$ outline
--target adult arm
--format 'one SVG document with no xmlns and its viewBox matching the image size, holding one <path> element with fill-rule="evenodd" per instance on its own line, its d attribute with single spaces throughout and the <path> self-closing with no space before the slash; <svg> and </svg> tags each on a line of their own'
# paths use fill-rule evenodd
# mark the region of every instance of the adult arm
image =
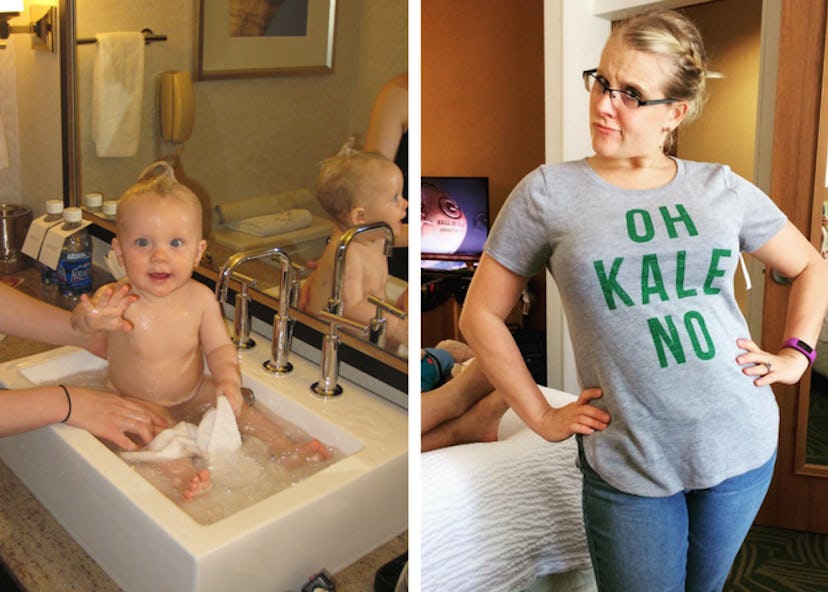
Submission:
<svg viewBox="0 0 828 592">
<path fill-rule="evenodd" d="M 75 386 L 67 386 L 69 397 L 58 385 L 45 385 L 25 389 L 0 391 L 0 436 L 12 435 L 64 421 L 68 424 L 87 430 L 94 435 L 105 439 L 126 450 L 138 449 L 138 444 L 126 435 L 132 434 L 145 444 L 150 442 L 156 433 L 168 425 L 165 419 L 142 404 L 112 394 Z"/>
<path fill-rule="evenodd" d="M 376 98 L 371 112 L 364 146 L 364 150 L 380 153 L 390 160 L 394 160 L 403 134 L 408 128 L 408 78 L 407 73 L 394 77 L 385 84 Z"/>
<path fill-rule="evenodd" d="M 781 273 L 792 280 L 786 312 L 783 341 L 793 337 L 803 340 L 812 347 L 816 345 L 828 305 L 828 263 L 791 222 L 787 222 L 783 229 L 752 254 L 768 267 Z M 744 366 L 743 372 L 748 375 L 760 377 L 754 382 L 759 386 L 776 382 L 792 384 L 798 381 L 810 364 L 804 355 L 791 348 L 764 351 L 754 342 L 747 339 L 740 339 L 737 344 L 748 352 L 737 357 L 737 363 Z M 760 365 L 771 363 L 771 372 Z"/>
<path fill-rule="evenodd" d="M 517 301 L 527 279 L 512 272 L 485 253 L 471 281 L 459 322 L 463 334 L 492 385 L 504 394 L 506 401 L 532 430 L 549 441 L 560 441 L 576 433 L 589 434 L 605 428 L 610 419 L 607 413 L 589 404 L 591 400 L 602 396 L 599 389 L 584 390 L 575 402 L 559 409 L 551 408 L 535 382 L 506 324 L 505 320 Z"/>
</svg>

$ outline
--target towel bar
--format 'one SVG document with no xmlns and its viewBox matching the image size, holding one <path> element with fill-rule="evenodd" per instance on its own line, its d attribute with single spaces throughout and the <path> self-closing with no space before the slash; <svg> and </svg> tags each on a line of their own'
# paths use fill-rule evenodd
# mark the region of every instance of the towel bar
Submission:
<svg viewBox="0 0 828 592">
<path fill-rule="evenodd" d="M 147 45 L 155 41 L 167 41 L 167 35 L 160 34 L 156 35 L 151 29 L 142 29 L 145 39 Z M 98 41 L 94 38 L 81 38 L 76 40 L 77 45 L 86 44 L 94 44 Z"/>
</svg>

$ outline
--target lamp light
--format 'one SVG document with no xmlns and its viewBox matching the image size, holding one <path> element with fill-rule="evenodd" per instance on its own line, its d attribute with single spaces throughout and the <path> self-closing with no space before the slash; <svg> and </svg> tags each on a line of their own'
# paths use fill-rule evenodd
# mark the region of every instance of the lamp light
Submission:
<svg viewBox="0 0 828 592">
<path fill-rule="evenodd" d="M 30 6 L 30 12 L 32 21 L 24 25 L 10 25 L 8 20 L 19 15 L 23 10 L 23 0 L 0 0 L 0 49 L 5 48 L 5 42 L 12 33 L 29 33 L 32 37 L 32 49 L 54 52 L 54 26 L 56 22 L 56 6 Z"/>
<path fill-rule="evenodd" d="M 23 0 L 0 0 L 0 13 L 16 13 L 18 14 L 23 11 Z"/>
</svg>

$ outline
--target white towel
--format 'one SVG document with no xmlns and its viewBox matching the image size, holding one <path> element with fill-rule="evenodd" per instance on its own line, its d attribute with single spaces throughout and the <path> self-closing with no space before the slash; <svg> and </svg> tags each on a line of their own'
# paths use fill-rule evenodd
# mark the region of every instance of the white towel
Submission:
<svg viewBox="0 0 828 592">
<path fill-rule="evenodd" d="M 121 452 L 122 459 L 134 462 L 148 462 L 168 460 L 197 456 L 204 458 L 209 466 L 224 455 L 236 452 L 241 448 L 241 438 L 234 413 L 226 397 L 219 396 L 215 407 L 207 410 L 198 426 L 182 421 L 172 428 L 161 431 L 143 450 Z"/>
<path fill-rule="evenodd" d="M 231 229 L 256 236 L 270 236 L 293 231 L 308 227 L 312 222 L 312 213 L 305 209 L 289 209 L 282 212 L 252 217 L 232 222 L 227 226 Z"/>
<path fill-rule="evenodd" d="M 143 102 L 145 38 L 141 32 L 115 32 L 97 34 L 97 51 L 93 79 L 92 118 L 92 131 L 98 157 L 128 157 L 137 154 L 139 144 Z"/>
<path fill-rule="evenodd" d="M 215 223 L 222 226 L 241 219 L 265 215 L 293 208 L 313 209 L 313 205 L 317 203 L 310 191 L 306 188 L 300 188 L 274 194 L 247 198 L 231 201 L 226 201 L 213 207 L 214 214 L 213 218 Z"/>
</svg>

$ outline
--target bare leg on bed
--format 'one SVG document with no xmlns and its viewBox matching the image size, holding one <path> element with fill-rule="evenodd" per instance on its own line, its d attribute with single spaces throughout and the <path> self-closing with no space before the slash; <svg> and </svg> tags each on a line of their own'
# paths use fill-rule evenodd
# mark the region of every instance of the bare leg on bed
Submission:
<svg viewBox="0 0 828 592">
<path fill-rule="evenodd" d="M 462 443 L 496 441 L 499 423 L 508 406 L 502 396 L 494 390 L 477 362 L 473 360 L 463 372 L 437 389 L 422 393 L 421 408 L 421 449 L 425 451 Z"/>
<path fill-rule="evenodd" d="M 503 416 L 509 407 L 502 395 L 497 391 L 493 391 L 472 406 L 469 410 L 458 417 L 446 421 L 427 432 L 421 434 L 421 447 L 423 452 L 449 446 L 474 442 L 489 442 L 496 441 L 500 422 Z"/>
<path fill-rule="evenodd" d="M 483 372 L 476 360 L 473 360 L 463 372 L 436 389 L 422 393 L 421 406 L 421 432 L 425 433 L 447 420 L 461 416 L 478 401 L 493 390 L 493 387 Z"/>
</svg>

